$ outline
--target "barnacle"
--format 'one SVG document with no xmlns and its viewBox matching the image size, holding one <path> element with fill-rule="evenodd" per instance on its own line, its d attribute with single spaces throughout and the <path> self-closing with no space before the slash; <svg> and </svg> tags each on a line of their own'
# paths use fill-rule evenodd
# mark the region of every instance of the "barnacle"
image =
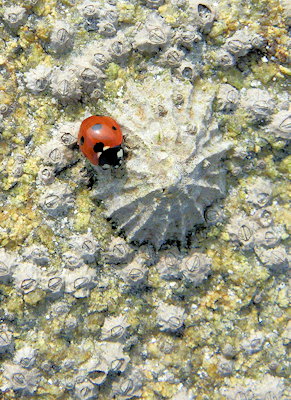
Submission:
<svg viewBox="0 0 291 400">
<path fill-rule="evenodd" d="M 132 80 L 128 82 L 127 87 L 121 98 L 115 100 L 108 108 L 109 114 L 114 108 L 116 117 L 122 126 L 128 150 L 128 156 L 122 177 L 115 176 L 108 172 L 100 172 L 98 186 L 94 196 L 105 201 L 107 217 L 113 220 L 130 241 L 143 242 L 150 242 L 158 248 L 167 240 L 174 240 L 185 243 L 187 233 L 196 225 L 204 222 L 204 209 L 225 194 L 225 171 L 221 161 L 231 144 L 223 140 L 216 121 L 213 115 L 212 106 L 216 90 L 211 84 L 195 88 L 189 83 L 179 81 L 165 73 L 153 79 L 148 77 L 143 83 L 137 83 Z M 185 100 L 179 105 L 174 101 L 178 92 Z"/>
</svg>

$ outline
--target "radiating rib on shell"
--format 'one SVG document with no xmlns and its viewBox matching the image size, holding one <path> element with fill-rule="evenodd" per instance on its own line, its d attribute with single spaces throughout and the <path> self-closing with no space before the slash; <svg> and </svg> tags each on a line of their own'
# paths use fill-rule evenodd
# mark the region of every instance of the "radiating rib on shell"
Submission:
<svg viewBox="0 0 291 400">
<path fill-rule="evenodd" d="M 129 240 L 140 242 L 148 241 L 158 247 L 167 240 L 177 240 L 183 243 L 188 232 L 196 225 L 204 222 L 204 209 L 218 198 L 223 197 L 225 190 L 225 179 L 221 161 L 231 144 L 223 142 L 216 122 L 212 115 L 212 104 L 216 89 L 210 84 L 205 84 L 204 88 L 195 88 L 192 84 L 172 79 L 167 73 L 157 78 L 147 78 L 142 84 L 130 80 L 123 95 L 107 108 L 108 114 L 113 116 L 122 126 L 128 151 L 128 157 L 125 163 L 124 174 L 118 172 L 115 176 L 109 171 L 100 172 L 98 189 L 93 195 L 105 202 L 107 216 L 117 223 L 119 230 L 123 231 Z M 184 101 L 182 105 L 176 106 L 172 100 L 178 93 L 182 94 Z"/>
</svg>

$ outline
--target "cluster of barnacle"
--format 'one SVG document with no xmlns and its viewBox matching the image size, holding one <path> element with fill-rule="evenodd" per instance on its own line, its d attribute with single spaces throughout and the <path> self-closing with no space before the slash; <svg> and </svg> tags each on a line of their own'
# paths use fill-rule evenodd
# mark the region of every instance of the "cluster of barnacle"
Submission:
<svg viewBox="0 0 291 400">
<path fill-rule="evenodd" d="M 71 359 L 62 359 L 62 365 L 54 365 L 54 372 L 51 377 L 51 383 L 61 384 L 68 392 L 72 394 L 74 399 L 83 400 L 88 400 L 97 398 L 100 386 L 111 376 L 115 377 L 112 386 L 110 398 L 130 399 L 140 395 L 143 381 L 143 377 L 140 370 L 129 365 L 130 359 L 128 355 L 124 352 L 122 337 L 127 325 L 120 321 L 111 321 L 105 321 L 104 326 L 106 325 L 105 331 L 106 341 L 98 342 L 94 343 L 92 348 L 87 346 L 87 352 L 92 354 L 90 358 L 82 362 Z M 44 374 L 49 374 L 52 367 L 49 361 L 40 362 L 38 351 L 33 348 L 28 346 L 24 346 L 15 351 L 12 361 L 5 361 L 2 366 L 3 372 L 3 384 L 1 388 L 4 393 L 12 389 L 14 392 L 24 396 L 30 396 L 34 395 L 38 387 L 44 379 Z M 0 326 L 0 353 L 11 351 L 11 332 L 7 331 L 5 326 Z M 70 331 L 70 325 L 73 322 L 66 319 L 66 331 Z M 63 377 L 57 375 L 61 369 L 65 373 Z M 59 310 L 58 313 L 63 312 Z"/>
<path fill-rule="evenodd" d="M 257 34 L 246 28 L 244 28 L 235 32 L 232 36 L 227 39 L 224 45 L 217 50 L 212 52 L 212 55 L 214 63 L 221 68 L 226 69 L 232 67 L 238 63 L 241 57 L 245 56 L 250 52 L 254 50 L 259 50 L 263 49 L 266 43 L 263 37 Z"/>
<path fill-rule="evenodd" d="M 219 116 L 230 115 L 243 112 L 245 116 L 244 123 L 248 123 L 261 131 L 264 141 L 259 144 L 264 147 L 268 142 L 275 147 L 278 142 L 283 142 L 287 144 L 290 139 L 291 131 L 291 113 L 289 109 L 289 103 L 285 96 L 280 95 L 277 99 L 266 89 L 258 88 L 260 87 L 239 90 L 229 84 L 220 84 L 216 98 L 216 108 Z M 233 176 L 240 176 L 248 174 L 252 171 L 263 170 L 267 167 L 264 160 L 256 156 L 253 147 L 254 140 L 251 147 L 246 142 L 236 146 L 232 152 L 232 156 L 228 163 L 229 170 Z"/>
<path fill-rule="evenodd" d="M 176 252 L 173 248 L 172 250 L 162 251 L 160 253 L 160 258 L 155 267 L 160 275 L 161 279 L 168 281 L 175 280 L 182 280 L 186 286 L 197 287 L 203 283 L 211 273 L 211 260 L 206 255 L 199 251 L 190 251 L 187 256 L 180 254 L 177 249 Z"/>
<path fill-rule="evenodd" d="M 118 8 L 114 2 L 100 6 L 99 2 L 86 1 L 77 8 L 84 21 L 84 25 L 87 30 L 97 32 L 102 37 L 90 43 L 83 50 L 79 57 L 74 56 L 63 66 L 52 68 L 42 63 L 24 74 L 24 79 L 27 89 L 36 94 L 51 91 L 52 96 L 65 103 L 87 97 L 97 99 L 101 97 L 106 76 L 105 71 L 110 62 L 124 66 L 130 55 L 134 52 L 152 57 L 154 64 L 170 68 L 175 76 L 187 81 L 193 81 L 200 74 L 205 44 L 204 35 L 210 31 L 216 16 L 216 12 L 213 2 L 206 0 L 202 2 L 197 0 L 189 4 L 183 3 L 179 12 L 188 16 L 190 24 L 183 28 L 171 27 L 158 12 L 157 8 L 165 2 L 161 1 L 145 1 L 143 5 L 147 6 L 143 11 L 143 23 L 138 23 L 134 25 L 124 24 L 120 21 Z M 48 49 L 55 58 L 70 52 L 74 47 L 74 39 L 76 27 L 65 20 L 55 21 L 50 37 Z M 26 12 L 24 7 L 7 7 L 3 17 L 7 25 L 16 29 L 25 22 Z"/>
<path fill-rule="evenodd" d="M 53 270 L 50 267 L 50 259 L 46 247 L 41 245 L 37 246 L 33 245 L 25 248 L 21 258 L 9 253 L 2 249 L 0 251 L 0 282 L 7 283 L 13 281 L 14 285 L 18 292 L 24 295 L 39 289 L 46 295 L 56 298 L 66 293 L 70 293 L 77 298 L 82 297 L 87 297 L 91 288 L 95 287 L 96 271 L 89 265 L 96 262 L 99 252 L 100 246 L 94 237 L 90 233 L 71 237 L 68 244 L 68 250 L 62 254 L 63 270 Z"/>
<path fill-rule="evenodd" d="M 54 318 L 54 332 L 69 337 L 75 330 L 79 323 L 75 316 L 69 314 L 72 304 L 63 299 L 65 292 L 77 298 L 88 297 L 90 291 L 96 284 L 96 270 L 86 264 L 95 262 L 99 251 L 99 246 L 95 239 L 89 235 L 73 236 L 68 243 L 69 250 L 63 254 L 63 271 L 52 271 L 49 265 L 50 259 L 47 249 L 43 246 L 31 246 L 26 248 L 23 253 L 21 259 L 3 250 L 0 251 L 0 283 L 7 285 L 12 282 L 19 294 L 24 296 L 28 295 L 39 289 L 48 295 L 51 310 L 49 319 Z M 139 395 L 142 384 L 142 376 L 139 370 L 129 365 L 130 358 L 124 351 L 124 345 L 128 337 L 129 324 L 123 315 L 105 318 L 101 331 L 100 342 L 96 342 L 91 350 L 91 357 L 84 361 L 79 363 L 77 375 L 75 362 L 63 361 L 63 366 L 56 366 L 52 380 L 60 379 L 55 371 L 59 368 L 67 372 L 65 380 L 61 383 L 73 394 L 74 398 L 85 400 L 96 398 L 100 386 L 108 377 L 113 375 L 117 377 L 112 386 L 112 398 L 116 396 L 125 400 Z M 7 361 L 3 361 L 2 368 L 3 376 L 1 390 L 5 393 L 10 390 L 25 396 L 33 395 L 44 378 L 43 374 L 49 373 L 50 365 L 41 362 L 41 352 L 29 346 L 20 347 L 15 352 L 14 329 L 3 323 L 0 326 L 0 353 Z M 59 318 L 60 326 L 56 323 Z M 71 374 L 71 378 L 66 377 Z"/>
<path fill-rule="evenodd" d="M 187 81 L 194 81 L 202 71 L 203 58 L 208 48 L 204 36 L 210 31 L 216 16 L 216 12 L 213 2 L 206 0 L 202 2 L 197 0 L 188 5 L 184 4 L 182 8 L 187 15 L 190 22 L 185 28 L 171 27 L 156 10 L 161 2 L 145 2 L 150 8 L 145 14 L 143 23 L 132 26 L 119 22 L 118 9 L 111 3 L 98 8 L 98 2 L 85 2 L 79 7 L 79 11 L 85 20 L 85 27 L 100 34 L 101 38 L 86 46 L 79 57 L 74 56 L 64 67 L 51 68 L 45 65 L 39 65 L 25 73 L 24 80 L 28 89 L 35 93 L 45 92 L 50 89 L 53 96 L 62 102 L 68 102 L 80 99 L 87 95 L 92 99 L 97 99 L 101 97 L 106 76 L 105 72 L 108 65 L 113 62 L 122 66 L 126 65 L 129 55 L 133 52 L 151 56 L 154 63 L 158 66 L 170 68 L 174 76 Z M 217 65 L 227 68 L 236 64 L 238 60 L 252 50 L 264 48 L 265 42 L 262 36 L 245 29 L 237 31 L 232 37 L 227 39 L 225 44 L 216 51 L 209 47 L 209 52 Z M 57 56 L 69 52 L 74 46 L 74 33 L 75 27 L 63 20 L 56 22 L 50 37 L 50 51 Z M 24 21 L 20 9 L 25 10 L 20 7 L 18 12 L 19 16 L 18 25 Z"/>
<path fill-rule="evenodd" d="M 144 377 L 140 369 L 130 363 L 130 358 L 126 351 L 132 346 L 131 327 L 125 313 L 114 316 L 106 316 L 100 330 L 100 340 L 96 340 L 90 345 L 82 345 L 86 350 L 86 360 L 62 359 L 61 365 L 51 365 L 50 361 L 41 361 L 43 357 L 42 352 L 30 346 L 19 347 L 15 350 L 14 329 L 4 324 L 0 324 L 0 352 L 4 357 L 2 368 L 3 376 L 1 389 L 4 393 L 10 390 L 21 395 L 30 396 L 35 394 L 45 375 L 49 374 L 52 383 L 57 382 L 77 399 L 88 400 L 97 397 L 100 386 L 112 380 L 111 398 L 129 399 L 140 396 Z M 64 295 L 69 294 L 76 298 L 88 297 L 90 291 L 96 284 L 96 271 L 85 263 L 95 262 L 100 249 L 94 238 L 88 235 L 72 237 L 69 242 L 69 250 L 63 253 L 63 272 L 50 271 L 50 257 L 45 246 L 31 246 L 24 249 L 21 259 L 1 249 L 0 282 L 7 285 L 13 283 L 19 293 L 24 296 L 28 295 L 39 289 L 46 293 L 49 299 L 47 318 L 54 321 L 51 325 L 51 333 L 65 337 L 71 341 L 80 322 L 80 318 L 71 313 L 72 305 Z M 145 284 L 143 272 L 152 262 L 153 253 L 143 252 L 138 257 L 130 246 L 120 238 L 114 238 L 103 255 L 105 263 L 112 266 L 117 276 L 121 276 L 128 287 L 137 288 Z M 162 332 L 177 333 L 183 328 L 187 315 L 183 307 L 160 302 L 156 308 L 156 325 Z M 201 268 L 196 255 L 192 254 L 184 259 L 184 271 L 196 287 L 208 276 L 208 268 Z M 191 398 L 191 393 L 183 388 L 176 395 L 176 399 Z M 194 282 L 192 278 L 195 274 L 197 268 L 197 275 Z"/>
<path fill-rule="evenodd" d="M 76 164 L 78 160 L 78 153 L 74 149 L 77 143 L 77 123 L 62 123 L 52 132 L 52 139 L 48 141 L 45 145 L 40 146 L 36 151 L 36 155 L 40 157 L 42 161 L 38 172 L 37 183 L 41 186 L 45 187 L 40 198 L 40 205 L 47 214 L 53 217 L 67 214 L 70 209 L 74 206 L 74 194 L 72 188 L 67 184 L 56 180 L 56 176 L 64 170 Z M 88 184 L 90 177 L 87 170 L 81 170 L 79 174 L 75 174 L 79 184 L 83 183 Z"/>
<path fill-rule="evenodd" d="M 285 246 L 281 244 L 282 239 L 286 237 L 286 233 L 282 225 L 274 225 L 272 213 L 274 209 L 272 206 L 272 196 L 273 186 L 269 180 L 262 178 L 257 178 L 255 182 L 248 187 L 246 200 L 252 207 L 250 215 L 242 214 L 238 215 L 234 215 L 226 226 L 230 241 L 244 251 L 254 251 L 259 261 L 273 273 L 285 272 L 288 267 L 288 255 L 286 251 Z"/>
</svg>

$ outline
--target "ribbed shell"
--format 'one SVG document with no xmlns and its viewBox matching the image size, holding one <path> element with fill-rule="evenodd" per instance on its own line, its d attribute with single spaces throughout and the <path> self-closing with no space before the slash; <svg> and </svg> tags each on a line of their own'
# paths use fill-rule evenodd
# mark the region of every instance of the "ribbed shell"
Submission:
<svg viewBox="0 0 291 400">
<path fill-rule="evenodd" d="M 142 82 L 129 81 L 123 95 L 107 108 L 108 114 L 113 116 L 121 125 L 124 134 L 128 155 L 123 169 L 116 172 L 100 171 L 98 188 L 94 196 L 105 201 L 106 216 L 113 220 L 130 241 L 149 242 L 158 248 L 167 240 L 176 240 L 184 244 L 187 233 L 196 225 L 204 222 L 204 212 L 206 207 L 225 194 L 225 173 L 220 161 L 230 145 L 223 141 L 216 122 L 212 116 L 212 105 L 215 95 L 215 88 L 209 83 L 203 84 L 203 87 L 196 87 L 189 83 L 176 80 L 166 74 L 162 76 L 148 78 Z"/>
</svg>

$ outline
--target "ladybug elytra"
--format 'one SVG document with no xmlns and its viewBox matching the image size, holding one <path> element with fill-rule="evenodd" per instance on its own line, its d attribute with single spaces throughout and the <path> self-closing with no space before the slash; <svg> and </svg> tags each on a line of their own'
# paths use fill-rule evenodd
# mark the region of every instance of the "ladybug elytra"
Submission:
<svg viewBox="0 0 291 400">
<path fill-rule="evenodd" d="M 78 136 L 78 144 L 82 152 L 92 164 L 101 166 L 105 169 L 111 166 L 117 167 L 120 165 L 123 154 L 123 150 L 121 146 L 123 139 L 121 128 L 115 120 L 107 116 L 90 116 L 84 120 L 81 124 Z"/>
</svg>

